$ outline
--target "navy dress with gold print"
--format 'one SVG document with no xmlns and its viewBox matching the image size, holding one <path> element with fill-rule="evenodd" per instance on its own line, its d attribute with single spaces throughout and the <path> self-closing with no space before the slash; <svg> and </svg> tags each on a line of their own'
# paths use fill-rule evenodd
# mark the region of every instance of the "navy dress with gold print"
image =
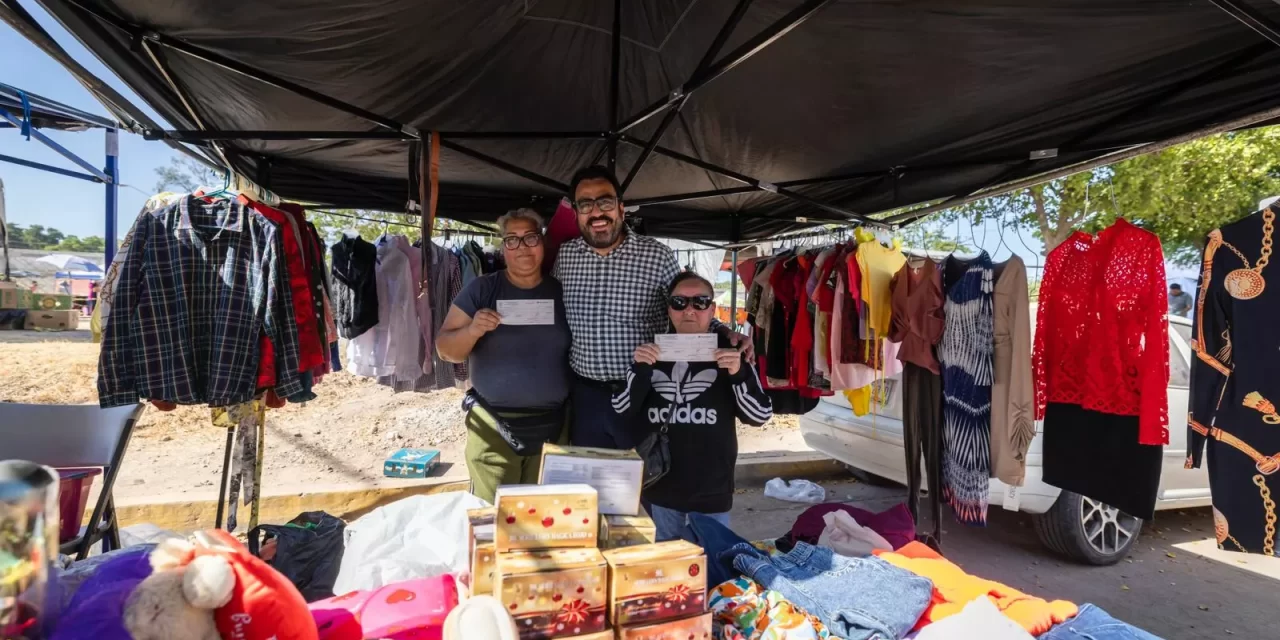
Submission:
<svg viewBox="0 0 1280 640">
<path fill-rule="evenodd" d="M 1217 541 L 1221 549 L 1276 555 L 1276 500 L 1280 495 L 1280 418 L 1275 402 L 1280 402 L 1280 265 L 1270 265 L 1277 209 L 1269 208 L 1212 232 L 1206 241 L 1195 318 L 1188 441 L 1188 468 L 1199 467 L 1207 450 Z"/>
</svg>

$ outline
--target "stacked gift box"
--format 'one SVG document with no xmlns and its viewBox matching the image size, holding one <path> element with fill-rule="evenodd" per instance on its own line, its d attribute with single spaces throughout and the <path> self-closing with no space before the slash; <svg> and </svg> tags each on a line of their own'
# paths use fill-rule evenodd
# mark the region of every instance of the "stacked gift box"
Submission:
<svg viewBox="0 0 1280 640">
<path fill-rule="evenodd" d="M 522 640 L 673 640 L 710 640 L 711 616 L 707 611 L 706 557 L 702 549 L 685 541 L 655 544 L 655 526 L 640 504 L 644 463 L 635 452 L 548 445 L 543 450 L 539 485 L 500 486 L 492 508 L 469 511 L 472 594 L 493 594 L 515 621 Z"/>
</svg>

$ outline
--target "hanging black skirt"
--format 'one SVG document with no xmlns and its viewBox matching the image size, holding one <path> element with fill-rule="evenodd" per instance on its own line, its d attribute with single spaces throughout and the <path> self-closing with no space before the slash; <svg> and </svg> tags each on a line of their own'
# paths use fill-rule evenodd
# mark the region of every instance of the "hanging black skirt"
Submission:
<svg viewBox="0 0 1280 640">
<path fill-rule="evenodd" d="M 1049 484 L 1096 500 L 1147 521 L 1153 517 L 1163 461 L 1163 446 L 1138 444 L 1139 418 L 1135 416 L 1118 416 L 1084 409 L 1076 405 L 1051 403 L 1047 406 L 1044 424 L 1043 457 L 1044 481 Z"/>
</svg>

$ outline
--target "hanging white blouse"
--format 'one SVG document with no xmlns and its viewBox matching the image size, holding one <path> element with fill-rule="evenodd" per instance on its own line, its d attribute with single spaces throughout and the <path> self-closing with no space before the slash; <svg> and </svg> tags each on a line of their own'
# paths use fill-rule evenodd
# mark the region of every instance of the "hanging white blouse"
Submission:
<svg viewBox="0 0 1280 640">
<path fill-rule="evenodd" d="M 357 375 L 372 377 L 393 376 L 400 381 L 413 381 L 423 373 L 417 357 L 422 338 L 415 308 L 415 285 L 407 255 L 385 236 L 377 245 L 378 262 L 376 276 L 379 316 L 378 324 L 348 344 L 348 358 L 352 372 Z"/>
</svg>

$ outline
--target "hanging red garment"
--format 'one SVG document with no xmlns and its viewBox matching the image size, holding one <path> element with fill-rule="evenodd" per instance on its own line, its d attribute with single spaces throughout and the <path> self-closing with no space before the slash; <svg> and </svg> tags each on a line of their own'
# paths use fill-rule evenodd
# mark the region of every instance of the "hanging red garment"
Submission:
<svg viewBox="0 0 1280 640">
<path fill-rule="evenodd" d="M 796 319 L 791 341 L 791 382 L 800 388 L 809 387 L 810 357 L 814 341 L 813 328 L 813 319 L 809 309 L 809 302 L 806 290 L 806 283 L 814 264 L 814 256 L 801 255 L 796 257 L 799 268 L 794 271 L 794 284 L 796 312 Z"/>
<path fill-rule="evenodd" d="M 1147 445 L 1168 445 L 1167 387 L 1169 379 L 1167 300 L 1164 258 L 1158 237 L 1121 219 L 1095 237 L 1078 231 L 1048 255 L 1040 289 L 1033 357 L 1037 419 L 1043 419 L 1048 403 L 1070 404 L 1107 414 L 1139 417 L 1139 443 Z"/>
<path fill-rule="evenodd" d="M 248 205 L 277 226 L 279 234 L 283 241 L 285 260 L 293 309 L 298 332 L 299 372 L 309 372 L 316 368 L 324 366 L 328 353 L 327 345 L 321 345 L 311 291 L 311 283 L 308 273 L 301 230 L 296 221 L 284 212 L 255 201 L 249 201 Z"/>
<path fill-rule="evenodd" d="M 760 262 L 764 262 L 765 258 L 756 258 L 750 260 L 740 261 L 736 266 L 736 270 L 745 289 L 750 290 Z"/>
<path fill-rule="evenodd" d="M 582 235 L 577 223 L 576 212 L 566 199 L 561 199 L 557 209 L 547 224 L 546 235 L 544 241 L 544 253 L 543 270 L 544 274 L 550 274 L 558 255 L 559 248 L 563 244 Z"/>
</svg>

